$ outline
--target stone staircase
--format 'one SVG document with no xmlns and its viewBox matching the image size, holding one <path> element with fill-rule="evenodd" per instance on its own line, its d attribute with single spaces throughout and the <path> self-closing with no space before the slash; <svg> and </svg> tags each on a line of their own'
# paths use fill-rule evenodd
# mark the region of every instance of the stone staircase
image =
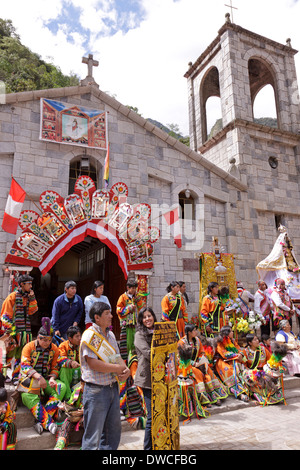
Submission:
<svg viewBox="0 0 300 470">
<path fill-rule="evenodd" d="M 37 434 L 33 427 L 35 421 L 29 410 L 20 402 L 19 403 L 16 413 L 17 441 L 16 450 L 51 450 L 55 447 L 56 437 L 49 432 L 44 431 L 42 435 Z M 214 406 L 208 409 L 210 415 L 232 411 L 238 409 L 257 406 L 256 402 L 252 401 L 245 403 L 230 397 L 225 400 L 221 407 Z M 284 378 L 284 391 L 287 405 L 291 399 L 300 398 L 300 377 L 290 377 L 288 376 Z M 126 421 L 122 421 L 122 434 L 132 430 Z M 9 397 L 14 390 L 14 386 L 7 384 L 6 385 Z M 76 450 L 80 449 L 80 446 L 70 446 L 67 450 Z"/>
</svg>

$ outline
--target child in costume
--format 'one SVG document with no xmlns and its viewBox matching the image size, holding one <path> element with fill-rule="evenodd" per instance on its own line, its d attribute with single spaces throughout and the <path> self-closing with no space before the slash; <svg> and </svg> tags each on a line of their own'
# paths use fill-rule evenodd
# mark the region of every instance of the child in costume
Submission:
<svg viewBox="0 0 300 470">
<path fill-rule="evenodd" d="M 233 337 L 233 332 L 229 326 L 224 326 L 221 330 L 217 341 L 215 369 L 221 380 L 226 386 L 229 393 L 242 400 L 243 401 L 249 401 L 247 385 L 244 382 L 242 375 L 243 366 L 242 365 L 246 360 L 241 349 Z"/>
<path fill-rule="evenodd" d="M 286 345 L 277 343 L 274 341 L 271 346 L 272 350 L 272 354 L 261 369 L 257 368 L 253 369 L 246 369 L 243 373 L 244 380 L 247 384 L 250 394 L 263 406 L 285 402 L 281 379 L 284 371 L 282 364 L 282 360 L 285 356 L 287 352 Z"/>
<path fill-rule="evenodd" d="M 58 347 L 60 356 L 59 359 L 59 363 L 60 369 L 59 374 L 59 378 L 66 386 L 66 393 L 64 398 L 66 401 L 70 399 L 72 392 L 72 387 L 77 385 L 80 381 L 81 376 L 81 372 L 79 360 L 79 347 L 81 339 L 81 334 L 80 330 L 78 326 L 70 326 L 67 331 L 67 340 L 62 342 Z"/>
<path fill-rule="evenodd" d="M 76 443 L 82 442 L 81 441 L 83 433 L 83 412 L 82 395 L 84 386 L 83 382 L 75 388 L 69 400 L 69 401 L 62 403 L 59 408 L 66 413 L 66 418 L 59 429 L 57 440 L 54 450 L 62 450 L 67 447 L 72 439 L 72 435 L 74 432 L 77 434 L 75 439 Z"/>
<path fill-rule="evenodd" d="M 205 412 L 199 400 L 196 388 L 196 380 L 193 372 L 192 363 L 192 355 L 193 351 L 191 346 L 185 342 L 179 341 L 178 344 L 178 369 L 177 373 L 178 383 L 178 390 L 179 394 L 178 396 L 179 414 L 184 417 L 189 422 L 195 411 L 195 413 L 198 419 L 205 418 L 206 416 Z"/>
<path fill-rule="evenodd" d="M 18 391 L 22 392 L 22 402 L 31 412 L 37 421 L 34 427 L 38 434 L 42 434 L 43 430 L 47 430 L 56 435 L 57 425 L 54 420 L 58 410 L 58 406 L 63 399 L 66 392 L 66 385 L 62 382 L 58 380 L 59 368 L 59 351 L 57 346 L 52 343 L 52 336 L 48 317 L 42 319 L 43 326 L 38 331 L 37 339 L 27 344 L 23 349 L 21 359 L 21 376 L 18 387 Z M 46 396 L 46 404 L 44 405 L 41 398 Z"/>
<path fill-rule="evenodd" d="M 17 433 L 15 422 L 15 413 L 11 409 L 8 401 L 7 390 L 4 388 L 0 388 L 0 450 L 15 450 L 16 443 Z"/>
<path fill-rule="evenodd" d="M 213 371 L 212 366 L 206 356 L 203 344 L 198 335 L 197 327 L 193 324 L 187 324 L 185 327 L 185 336 L 179 340 L 178 345 L 184 344 L 189 345 L 192 349 L 191 365 L 196 384 L 195 384 L 197 393 L 201 404 L 210 407 L 212 404 L 221 405 L 221 399 L 224 399 L 228 396 L 226 388 L 222 382 L 217 377 Z M 209 339 L 208 339 L 203 336 L 201 338 L 207 344 Z"/>
<path fill-rule="evenodd" d="M 203 328 L 205 336 L 210 337 L 214 337 L 219 334 L 221 328 L 226 324 L 226 320 L 224 310 L 224 305 L 222 306 L 221 300 L 219 296 L 219 288 L 218 283 L 214 282 L 210 282 L 207 288 L 207 295 L 203 297 L 202 302 L 200 313 L 200 318 Z"/>
<path fill-rule="evenodd" d="M 188 321 L 188 316 L 185 305 L 184 298 L 179 293 L 180 289 L 180 285 L 177 281 L 173 281 L 168 285 L 167 289 L 168 295 L 164 296 L 161 302 L 162 314 L 162 321 L 174 321 L 176 325 L 177 335 L 179 339 L 184 336 L 185 332 L 184 331 L 185 325 Z"/>
<path fill-rule="evenodd" d="M 123 360 L 128 361 L 128 359 L 134 352 L 134 338 L 136 329 L 138 312 L 143 307 L 143 298 L 136 294 L 138 284 L 137 282 L 128 280 L 126 286 L 127 291 L 119 297 L 116 308 L 116 311 L 120 321 L 121 332 L 120 335 L 120 352 Z"/>
</svg>

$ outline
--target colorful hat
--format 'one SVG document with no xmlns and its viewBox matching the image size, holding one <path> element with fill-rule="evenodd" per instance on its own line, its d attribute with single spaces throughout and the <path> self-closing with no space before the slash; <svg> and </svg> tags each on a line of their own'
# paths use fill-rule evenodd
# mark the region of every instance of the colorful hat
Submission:
<svg viewBox="0 0 300 470">
<path fill-rule="evenodd" d="M 271 345 L 272 354 L 270 358 L 264 366 L 263 369 L 265 373 L 269 376 L 273 378 L 277 378 L 284 373 L 284 369 L 282 365 L 282 361 L 283 357 L 287 354 L 287 347 L 285 344 L 281 344 L 274 341 Z"/>
</svg>

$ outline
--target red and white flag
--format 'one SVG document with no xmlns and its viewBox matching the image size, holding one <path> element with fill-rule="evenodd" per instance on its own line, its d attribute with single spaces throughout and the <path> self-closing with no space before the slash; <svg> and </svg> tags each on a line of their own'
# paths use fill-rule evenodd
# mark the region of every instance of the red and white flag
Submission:
<svg viewBox="0 0 300 470">
<path fill-rule="evenodd" d="M 174 242 L 177 246 L 179 248 L 183 247 L 182 246 L 182 242 L 181 227 L 179 216 L 179 207 L 177 206 L 176 208 L 163 214 L 164 217 L 168 225 L 172 228 L 173 232 Z"/>
<path fill-rule="evenodd" d="M 7 232 L 15 235 L 17 231 L 19 218 L 25 198 L 26 193 L 18 183 L 17 183 L 13 177 L 12 180 L 10 190 L 6 205 L 3 219 L 2 224 L 2 229 Z"/>
</svg>

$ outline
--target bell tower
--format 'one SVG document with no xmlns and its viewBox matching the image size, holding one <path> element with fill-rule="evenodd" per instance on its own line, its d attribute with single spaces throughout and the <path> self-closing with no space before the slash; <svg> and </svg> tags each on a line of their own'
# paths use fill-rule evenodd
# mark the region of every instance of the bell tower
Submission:
<svg viewBox="0 0 300 470">
<path fill-rule="evenodd" d="M 189 109 L 190 143 L 192 149 L 202 153 L 205 157 L 225 170 L 229 171 L 233 163 L 238 167 L 245 165 L 250 160 L 244 159 L 244 153 L 243 142 L 245 134 L 249 135 L 249 130 L 257 134 L 263 134 L 268 140 L 272 140 L 275 135 L 290 134 L 298 135 L 300 127 L 299 96 L 294 57 L 297 51 L 292 48 L 290 38 L 284 45 L 245 29 L 231 22 L 230 15 L 226 13 L 226 22 L 219 31 L 215 39 L 198 58 L 194 63 L 189 62 L 189 68 L 185 75 L 188 85 Z M 273 120 L 272 124 L 263 125 L 255 120 L 253 110 L 255 100 L 258 94 L 266 85 L 270 85 L 274 93 L 274 106 L 278 118 Z M 207 100 L 212 97 L 220 98 L 221 119 L 213 134 L 209 134 L 207 118 Z M 280 155 L 271 155 L 279 160 Z"/>
<path fill-rule="evenodd" d="M 287 226 L 294 241 L 296 253 L 300 251 L 300 236 L 299 232 L 300 216 L 300 111 L 298 87 L 294 57 L 297 52 L 292 46 L 290 38 L 282 44 L 243 28 L 231 22 L 229 13 L 225 23 L 218 32 L 217 36 L 194 63 L 189 63 L 189 68 L 185 75 L 187 79 L 189 104 L 190 145 L 193 150 L 200 153 L 207 160 L 241 180 L 247 189 L 238 193 L 235 200 L 224 180 L 223 187 L 228 193 L 228 200 L 223 202 L 226 219 L 226 241 L 229 252 L 236 254 L 235 264 L 240 280 L 255 285 L 257 280 L 256 265 L 261 259 L 263 253 L 269 253 L 278 235 L 278 228 L 280 224 Z M 256 118 L 255 111 L 256 99 L 265 92 L 265 87 L 272 92 L 274 116 L 272 120 Z M 208 101 L 219 101 L 219 118 L 210 132 L 207 113 Z"/>
</svg>

